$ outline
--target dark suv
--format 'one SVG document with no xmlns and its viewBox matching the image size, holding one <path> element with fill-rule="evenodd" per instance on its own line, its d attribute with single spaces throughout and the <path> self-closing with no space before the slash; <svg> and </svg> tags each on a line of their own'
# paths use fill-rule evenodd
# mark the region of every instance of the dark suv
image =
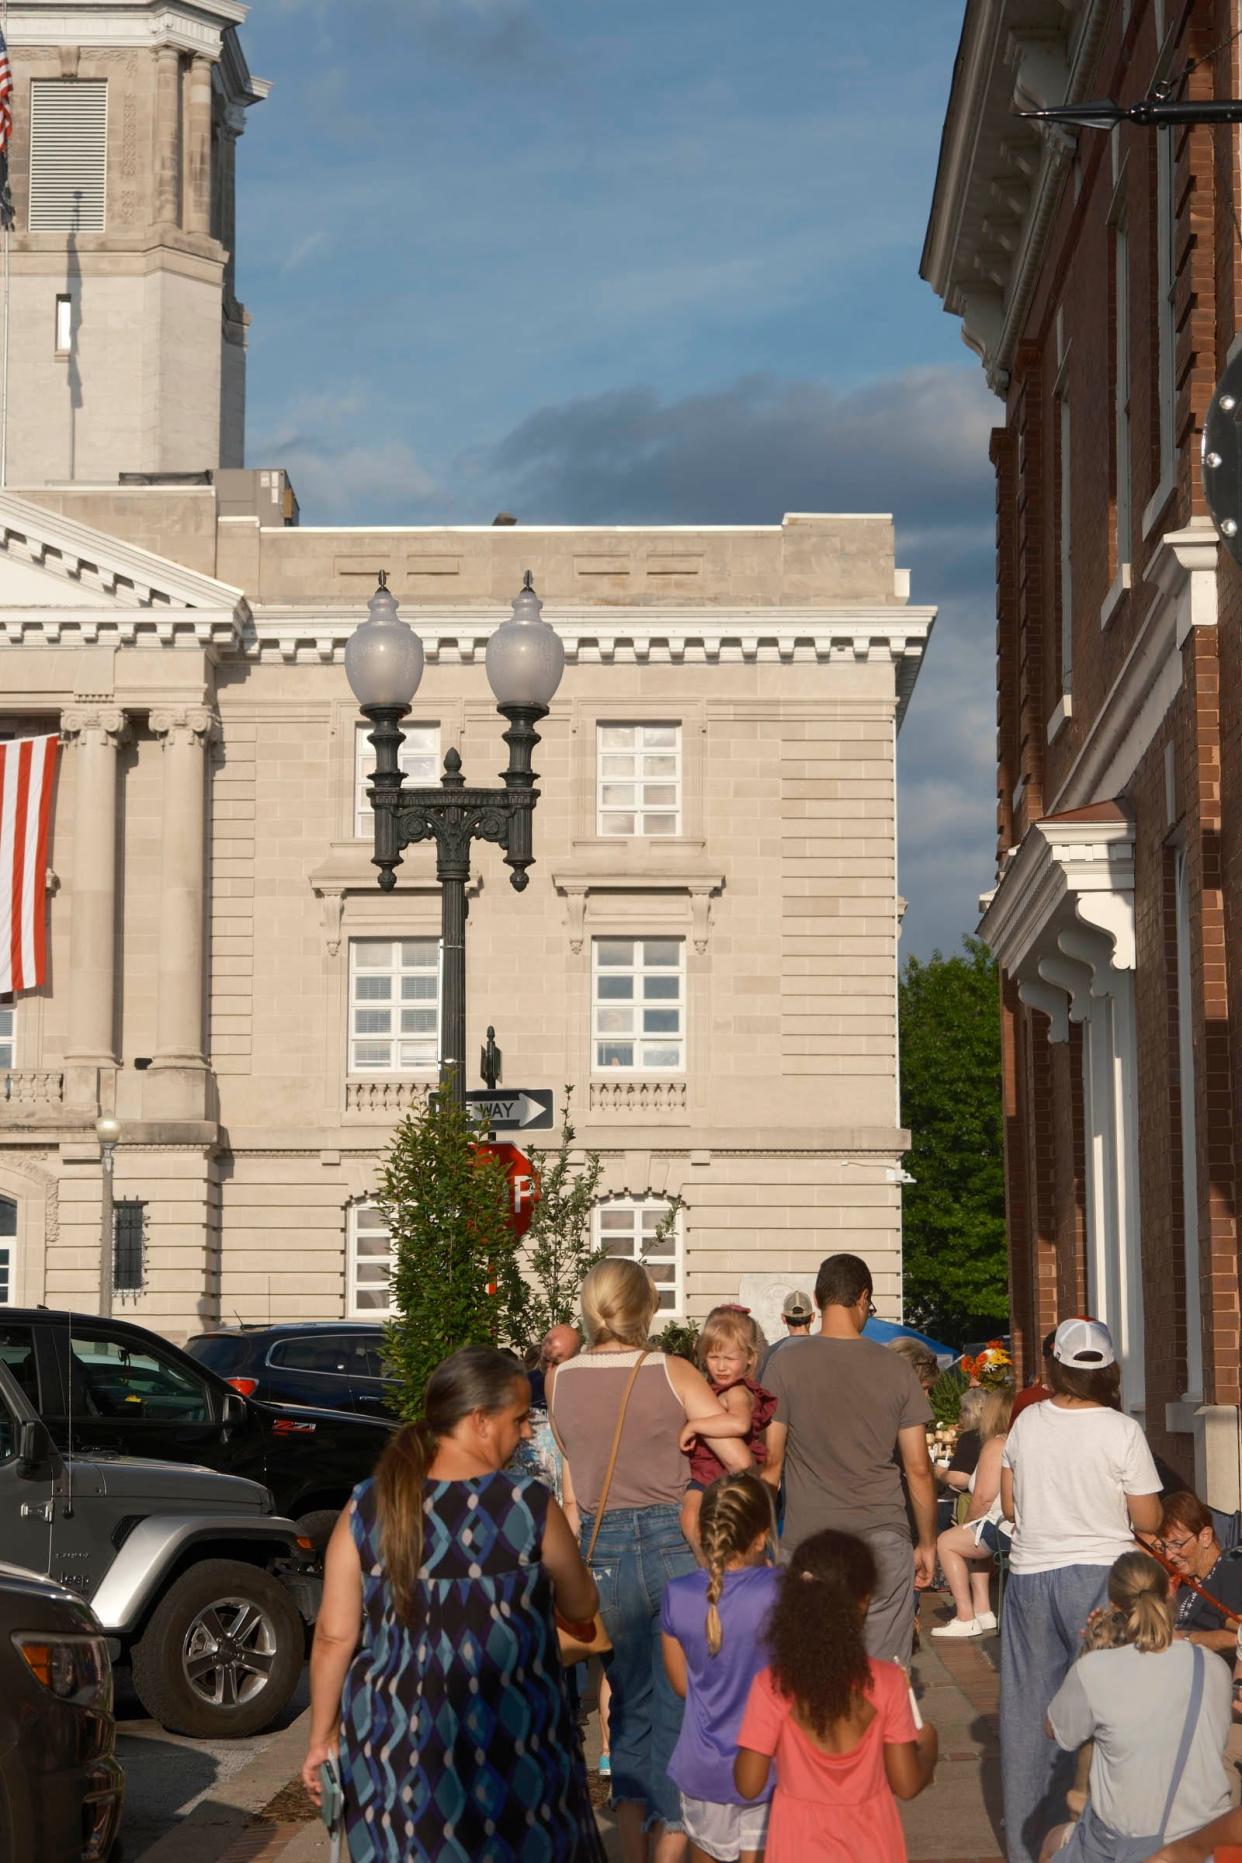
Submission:
<svg viewBox="0 0 1242 1863">
<path fill-rule="evenodd" d="M 85 1453 L 107 1452 L 201 1465 L 261 1482 L 272 1492 L 277 1512 L 298 1522 L 299 1529 L 321 1547 L 354 1486 L 369 1475 L 391 1435 L 392 1423 L 337 1411 L 267 1404 L 242 1395 L 216 1373 L 148 1329 L 123 1320 L 48 1310 L 0 1308 L 0 1356 L 46 1424 L 57 1447 Z"/>
<path fill-rule="evenodd" d="M 71 1591 L 43 1576 L 9 1565 L 0 1565 L 0 1858 L 51 1863 L 99 1863 L 110 1853 L 122 1813 L 123 1775 L 115 1756 L 112 1673 L 106 1640 L 89 1607 Z"/>
<path fill-rule="evenodd" d="M 384 1327 L 371 1322 L 295 1322 L 253 1329 L 225 1327 L 189 1338 L 186 1352 L 230 1382 L 242 1394 L 268 1401 L 326 1406 L 390 1420 L 397 1416 L 397 1383 L 387 1372 L 383 1358 Z"/>
</svg>

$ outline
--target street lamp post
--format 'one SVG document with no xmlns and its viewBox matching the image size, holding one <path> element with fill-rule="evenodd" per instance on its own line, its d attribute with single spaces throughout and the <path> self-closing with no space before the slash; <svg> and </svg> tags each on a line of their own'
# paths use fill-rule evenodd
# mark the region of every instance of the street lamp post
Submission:
<svg viewBox="0 0 1242 1863">
<path fill-rule="evenodd" d="M 539 797 L 532 760 L 539 737 L 535 727 L 547 713 L 563 672 L 565 650 L 555 630 L 542 620 L 542 608 L 528 570 L 510 616 L 489 638 L 486 650 L 486 674 L 507 728 L 502 735 L 510 753 L 501 789 L 467 787 L 456 748 L 447 752 L 439 788 L 406 789 L 400 764 L 401 720 L 409 711 L 426 662 L 421 642 L 402 619 L 382 573 L 366 619 L 349 639 L 345 655 L 346 673 L 360 708 L 373 727 L 368 737 L 377 754 L 369 792 L 375 818 L 374 863 L 382 890 L 392 891 L 403 848 L 419 841 L 435 840 L 441 894 L 443 990 L 440 1066 L 441 1090 L 465 1105 L 465 930 L 471 842 L 477 838 L 502 845 L 514 890 L 523 891 L 533 859 L 532 813 Z"/>
<path fill-rule="evenodd" d="M 94 1122 L 101 1155 L 101 1211 L 99 1311 L 102 1317 L 110 1317 L 113 1310 L 114 1256 L 114 1219 L 113 1170 L 115 1149 L 121 1135 L 121 1125 L 113 1116 L 102 1115 Z"/>
</svg>

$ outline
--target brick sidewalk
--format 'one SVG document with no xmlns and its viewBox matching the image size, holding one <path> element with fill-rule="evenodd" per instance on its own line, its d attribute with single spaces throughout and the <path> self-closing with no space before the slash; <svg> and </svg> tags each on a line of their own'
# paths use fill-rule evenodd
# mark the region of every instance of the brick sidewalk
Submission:
<svg viewBox="0 0 1242 1863">
<path fill-rule="evenodd" d="M 948 1642 L 930 1637 L 930 1629 L 952 1612 L 947 1593 L 924 1597 L 921 1609 L 922 1647 L 914 1662 L 915 1690 L 923 1717 L 938 1727 L 940 1755 L 935 1781 L 921 1797 L 901 1807 L 911 1863 L 1003 1863 L 998 1735 L 999 1641 L 995 1635 L 972 1641 Z"/>
</svg>

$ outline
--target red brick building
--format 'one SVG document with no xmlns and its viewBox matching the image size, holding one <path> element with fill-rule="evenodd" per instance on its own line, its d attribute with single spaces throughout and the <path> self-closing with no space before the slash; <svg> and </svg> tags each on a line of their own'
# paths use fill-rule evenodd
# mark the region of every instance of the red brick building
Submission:
<svg viewBox="0 0 1242 1863">
<path fill-rule="evenodd" d="M 1242 573 L 1218 544 L 1200 484 L 1199 435 L 1214 383 L 1242 337 L 1242 200 L 1238 128 L 1063 130 L 1020 120 L 1013 109 L 1107 97 L 1129 104 L 1168 80 L 1189 97 L 1240 96 L 1238 0 L 967 0 L 921 270 L 980 358 L 999 403 L 992 448 L 997 484 L 998 876 L 981 924 L 1003 974 L 1007 1188 L 1014 1330 L 1028 1372 L 1042 1334 L 1068 1312 L 1092 1310 L 1110 1321 L 1123 1351 L 1123 1398 L 1164 1454 L 1221 1508 L 1240 1505 L 1239 1275 L 1235 1122 L 1242 1098 Z"/>
</svg>

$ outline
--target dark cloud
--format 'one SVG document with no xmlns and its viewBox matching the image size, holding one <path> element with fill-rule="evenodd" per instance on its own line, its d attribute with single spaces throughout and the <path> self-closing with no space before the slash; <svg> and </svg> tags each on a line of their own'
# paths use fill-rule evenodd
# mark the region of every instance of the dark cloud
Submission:
<svg viewBox="0 0 1242 1863">
<path fill-rule="evenodd" d="M 888 378 L 841 395 L 825 383 L 755 375 L 721 389 L 668 402 L 638 386 L 539 410 L 471 462 L 475 470 L 504 489 L 504 500 L 528 522 L 771 522 L 789 510 L 891 510 L 912 529 L 969 524 L 990 499 L 987 435 L 995 410 L 976 371 L 927 368 Z"/>
</svg>

